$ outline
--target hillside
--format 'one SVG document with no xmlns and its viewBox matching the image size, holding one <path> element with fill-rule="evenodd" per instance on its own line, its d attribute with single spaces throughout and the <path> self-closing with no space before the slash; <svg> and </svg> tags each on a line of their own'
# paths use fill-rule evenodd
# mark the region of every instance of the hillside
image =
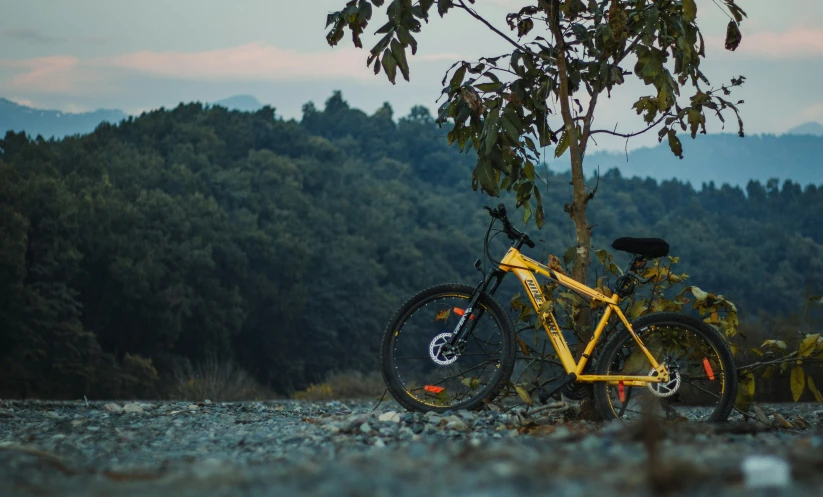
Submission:
<svg viewBox="0 0 823 497">
<path fill-rule="evenodd" d="M 397 121 L 388 105 L 371 115 L 349 107 L 338 93 L 321 110 L 308 103 L 301 123 L 277 118 L 269 107 L 250 114 L 193 104 L 151 112 L 116 125 L 104 124 L 88 135 L 50 142 L 31 140 L 23 134 L 7 133 L 0 145 L 0 397 L 34 395 L 107 397 L 149 394 L 154 375 L 167 376 L 177 367 L 211 357 L 236 360 L 276 392 L 287 393 L 323 379 L 328 371 L 347 369 L 374 370 L 380 333 L 396 307 L 416 290 L 445 281 L 476 281 L 473 261 L 480 256 L 488 218 L 480 206 L 499 202 L 470 190 L 472 159 L 447 146 L 444 133 L 422 106 Z M 595 200 L 590 205 L 596 248 L 606 248 L 617 236 L 659 236 L 667 239 L 693 284 L 725 295 L 739 304 L 741 318 L 753 320 L 764 312 L 786 315 L 800 310 L 807 293 L 821 294 L 823 275 L 823 189 L 788 182 L 752 183 L 745 189 L 709 186 L 697 190 L 681 182 L 628 179 L 613 170 L 604 174 Z M 570 221 L 562 209 L 569 196 L 568 176 L 549 173 L 545 195 L 547 226 L 531 235 L 541 243 L 530 255 L 562 254 L 572 242 Z"/>
</svg>

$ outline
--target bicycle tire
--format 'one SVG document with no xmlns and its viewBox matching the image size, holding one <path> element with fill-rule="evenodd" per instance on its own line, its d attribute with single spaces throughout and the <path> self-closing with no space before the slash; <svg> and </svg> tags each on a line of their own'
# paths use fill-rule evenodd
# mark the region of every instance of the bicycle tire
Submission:
<svg viewBox="0 0 823 497">
<path fill-rule="evenodd" d="M 432 360 L 428 346 L 433 337 L 437 337 L 436 320 L 432 331 L 428 331 L 428 325 L 421 326 L 418 332 L 410 322 L 417 315 L 421 316 L 421 324 L 431 320 L 431 311 L 442 313 L 436 307 L 426 310 L 427 305 L 450 298 L 459 303 L 467 303 L 475 288 L 461 284 L 441 284 L 422 291 L 412 297 L 398 309 L 388 324 L 382 338 L 380 356 L 381 372 L 387 389 L 399 404 L 409 410 L 426 412 L 431 411 L 439 412 L 459 409 L 474 410 L 479 409 L 496 397 L 511 375 L 515 363 L 514 328 L 508 315 L 500 303 L 487 293 L 481 293 L 478 302 L 484 311 L 472 334 L 474 335 L 490 319 L 499 331 L 500 343 L 496 367 L 492 371 L 489 381 L 480 387 L 480 379 L 476 388 L 463 384 L 468 390 L 477 390 L 469 396 L 453 403 L 435 402 L 419 393 L 419 388 L 410 388 L 410 374 L 401 373 L 401 359 L 396 355 L 401 337 L 411 337 L 402 339 L 418 349 L 424 345 L 430 364 L 426 364 L 424 358 L 419 361 L 436 371 L 440 366 Z M 457 358 L 453 364 L 458 364 L 463 359 L 470 361 L 466 355 Z M 404 335 L 404 329 L 409 326 Z M 459 386 L 453 391 L 459 391 Z"/>
<path fill-rule="evenodd" d="M 604 420 L 622 420 L 637 419 L 653 410 L 647 409 L 642 412 L 625 408 L 630 399 L 640 398 L 639 404 L 648 407 L 656 399 L 668 399 L 656 401 L 661 408 L 658 412 L 666 417 L 690 421 L 713 422 L 726 422 L 734 405 L 737 388 L 737 376 L 733 357 L 726 341 L 718 331 L 706 323 L 689 315 L 678 313 L 653 313 L 642 317 L 632 323 L 632 327 L 659 361 L 671 362 L 678 371 L 680 382 L 671 397 L 661 397 L 646 387 L 624 387 L 623 403 L 613 398 L 616 389 L 619 398 L 619 387 L 605 382 L 597 382 L 594 386 L 595 403 Z M 606 343 L 598 360 L 596 370 L 598 375 L 617 374 L 649 374 L 651 367 L 646 358 L 641 357 L 649 369 L 640 372 L 639 361 L 629 364 L 630 358 L 619 359 L 618 355 L 636 343 L 625 329 L 611 336 Z M 709 402 L 717 402 L 710 414 L 701 402 Z M 672 357 L 671 352 L 681 353 L 681 349 L 685 355 L 679 359 Z M 693 334 L 694 343 L 690 343 L 684 332 Z M 630 388 L 633 395 L 626 397 L 625 388 Z"/>
</svg>

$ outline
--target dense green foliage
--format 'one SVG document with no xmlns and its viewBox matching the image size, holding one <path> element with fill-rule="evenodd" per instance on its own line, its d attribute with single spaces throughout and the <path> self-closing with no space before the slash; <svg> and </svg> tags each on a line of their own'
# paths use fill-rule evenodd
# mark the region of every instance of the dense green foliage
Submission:
<svg viewBox="0 0 823 497">
<path fill-rule="evenodd" d="M 269 107 L 252 114 L 193 104 L 148 113 L 117 125 L 102 124 L 93 134 L 50 142 L 9 132 L 0 143 L 0 395 L 103 396 L 147 395 L 157 391 L 155 376 L 162 378 L 184 360 L 234 359 L 272 389 L 283 394 L 322 380 L 329 371 L 345 369 L 374 370 L 380 331 L 402 300 L 423 287 L 446 281 L 475 281 L 473 262 L 480 252 L 488 218 L 479 206 L 497 201 L 471 191 L 471 173 L 476 159 L 448 147 L 444 133 L 422 107 L 396 122 L 388 105 L 370 116 L 349 106 L 336 93 L 322 110 L 306 104 L 302 122 L 282 121 Z M 694 285 L 722 293 L 739 304 L 741 320 L 761 312 L 790 313 L 796 310 L 807 287 L 820 284 L 823 273 L 823 227 L 817 215 L 823 207 L 823 191 L 813 186 L 750 184 L 747 194 L 737 188 L 710 186 L 698 191 L 682 183 L 623 178 L 614 170 L 604 175 L 590 208 L 596 248 L 605 247 L 616 235 L 667 237 Z M 544 174 L 547 223 L 533 238 L 545 241 L 532 255 L 562 254 L 574 238 L 571 222 L 561 209 L 569 196 L 569 176 Z"/>
</svg>

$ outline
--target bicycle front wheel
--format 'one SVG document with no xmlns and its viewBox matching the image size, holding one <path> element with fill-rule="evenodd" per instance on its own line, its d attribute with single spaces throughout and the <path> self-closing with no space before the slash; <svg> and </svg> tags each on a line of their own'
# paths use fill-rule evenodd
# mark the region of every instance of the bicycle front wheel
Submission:
<svg viewBox="0 0 823 497">
<path fill-rule="evenodd" d="M 471 312 L 478 320 L 462 345 L 454 351 L 447 345 L 458 322 L 465 312 L 474 288 L 459 284 L 444 284 L 427 289 L 414 296 L 399 309 L 388 325 L 381 344 L 381 371 L 387 388 L 398 403 L 410 410 L 423 411 L 443 411 L 451 409 L 478 409 L 495 397 L 511 374 L 514 363 L 514 331 L 510 318 L 501 305 L 488 294 L 482 293 L 477 304 L 482 313 Z"/>
<path fill-rule="evenodd" d="M 605 420 L 615 419 L 629 421 L 652 415 L 667 420 L 698 422 L 721 422 L 727 420 L 735 400 L 737 385 L 737 376 L 732 355 L 727 344 L 719 332 L 704 322 L 685 314 L 671 313 L 654 313 L 642 317 L 632 324 L 632 328 L 658 362 L 666 365 L 670 372 L 670 381 L 666 383 L 654 383 L 641 387 L 601 381 L 594 384 L 594 396 L 599 412 Z M 656 374 L 647 358 L 629 333 L 624 330 L 615 334 L 607 341 L 597 362 L 597 375 L 610 375 L 655 376 Z"/>
</svg>

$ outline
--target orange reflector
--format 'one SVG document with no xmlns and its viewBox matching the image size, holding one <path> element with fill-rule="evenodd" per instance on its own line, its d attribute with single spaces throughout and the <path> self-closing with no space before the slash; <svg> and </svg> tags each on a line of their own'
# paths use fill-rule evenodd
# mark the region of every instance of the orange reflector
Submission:
<svg viewBox="0 0 823 497">
<path fill-rule="evenodd" d="M 439 394 L 441 392 L 445 390 L 445 387 L 436 386 L 432 385 L 426 385 L 424 388 L 425 391 L 431 392 L 435 394 Z"/>
<path fill-rule="evenodd" d="M 704 369 L 705 369 L 708 376 L 711 381 L 715 380 L 713 370 L 709 361 L 708 358 L 704 358 L 703 361 Z"/>
<path fill-rule="evenodd" d="M 625 403 L 626 397 L 624 382 L 620 381 L 619 383 L 618 381 L 618 392 L 621 403 Z"/>
<path fill-rule="evenodd" d="M 454 309 L 453 307 L 453 312 L 459 316 L 461 316 L 462 317 L 465 313 L 465 311 L 466 310 L 455 307 Z M 469 320 L 474 320 L 475 315 L 474 314 L 469 317 Z"/>
</svg>

